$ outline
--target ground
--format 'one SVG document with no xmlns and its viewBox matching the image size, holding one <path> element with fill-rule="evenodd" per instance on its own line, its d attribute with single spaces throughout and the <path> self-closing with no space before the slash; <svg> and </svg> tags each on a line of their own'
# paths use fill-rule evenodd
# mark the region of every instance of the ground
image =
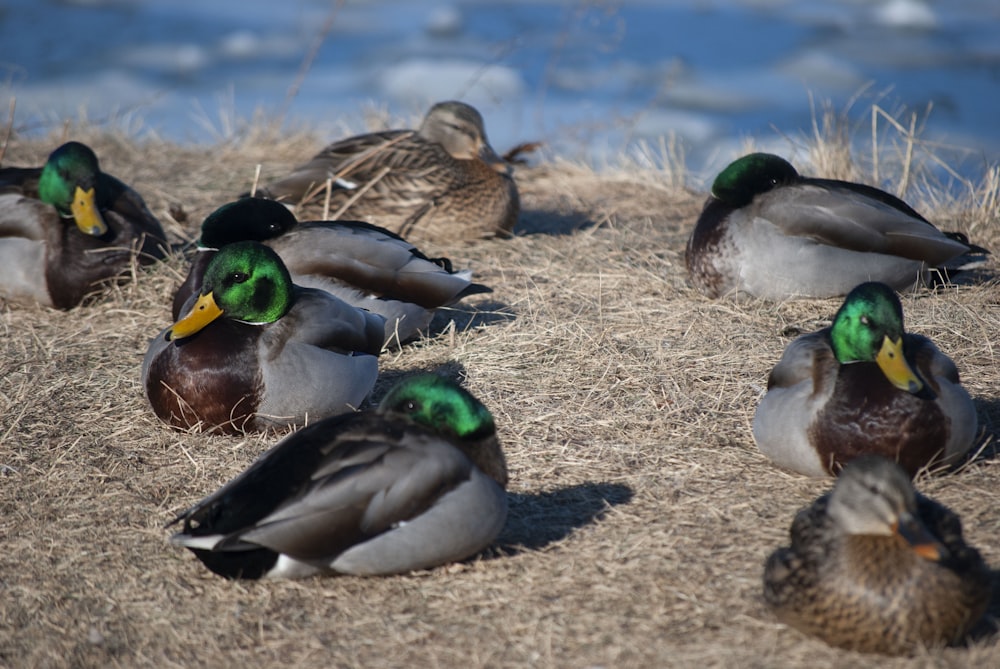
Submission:
<svg viewBox="0 0 1000 669">
<path fill-rule="evenodd" d="M 996 667 L 998 639 L 984 624 L 968 647 L 928 650 L 914 659 L 888 659 L 835 650 L 778 623 L 762 603 L 761 576 L 765 556 L 785 541 L 793 514 L 831 485 L 775 469 L 756 449 L 749 428 L 769 370 L 793 336 L 826 324 L 839 300 L 761 301 L 708 300 L 687 285 L 683 248 L 704 199 L 668 171 L 627 165 L 597 171 L 545 157 L 516 172 L 525 208 L 514 239 L 433 249 L 495 289 L 437 317 L 432 336 L 384 355 L 374 401 L 403 373 L 432 369 L 457 377 L 493 411 L 511 469 L 510 520 L 493 548 L 464 564 L 391 578 L 322 577 L 298 582 L 228 582 L 210 574 L 187 551 L 167 544 L 172 517 L 240 472 L 277 438 L 271 435 L 236 438 L 171 430 L 152 415 L 139 384 L 139 366 L 149 338 L 168 323 L 170 298 L 186 269 L 182 256 L 135 273 L 135 279 L 69 312 L 17 305 L 0 306 L 0 667 L 176 666 L 747 667 Z M 976 283 L 903 295 L 908 330 L 928 335 L 955 360 L 978 409 L 984 450 L 959 471 L 918 478 L 917 487 L 962 515 L 967 538 L 995 568 L 1000 564 L 1000 467 L 993 447 L 1000 411 L 995 337 L 1000 328 L 997 286 L 988 272 Z M 95 147 L 105 170 L 134 184 L 174 237 L 192 239 L 205 215 L 249 186 L 257 163 L 273 175 L 313 153 L 320 140 L 305 133 L 188 147 L 85 129 L 72 134 Z M 995 200 L 979 203 L 972 196 L 956 211 L 935 209 L 983 246 L 1000 249 Z M 6 148 L 3 165 L 37 164 L 63 138 L 15 139 Z"/>
</svg>

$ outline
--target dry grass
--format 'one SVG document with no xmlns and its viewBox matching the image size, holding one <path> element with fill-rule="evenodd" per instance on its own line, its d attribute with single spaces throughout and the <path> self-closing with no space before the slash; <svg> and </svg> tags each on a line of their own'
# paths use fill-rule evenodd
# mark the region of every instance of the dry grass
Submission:
<svg viewBox="0 0 1000 669">
<path fill-rule="evenodd" d="M 245 468 L 274 438 L 254 436 L 241 439 L 176 432 L 159 423 L 148 409 L 137 378 L 147 339 L 167 323 L 169 299 L 184 270 L 180 257 L 146 271 L 93 304 L 68 313 L 5 305 L 0 316 L 0 666 L 308 666 L 615 667 L 638 666 L 809 667 L 996 666 L 997 640 L 987 632 L 967 648 L 932 650 L 914 660 L 886 660 L 833 650 L 777 623 L 761 603 L 760 576 L 765 556 L 785 539 L 793 513 L 829 486 L 774 469 L 755 449 L 749 427 L 769 370 L 793 335 L 816 328 L 838 308 L 835 300 L 780 303 L 708 301 L 686 285 L 682 250 L 704 196 L 680 188 L 674 176 L 636 167 L 603 173 L 558 162 L 519 171 L 525 209 L 516 239 L 441 249 L 496 291 L 438 319 L 439 334 L 384 357 L 376 399 L 403 371 L 436 368 L 460 375 L 496 416 L 511 468 L 511 515 L 496 549 L 465 564 L 401 577 L 316 579 L 299 582 L 234 583 L 211 576 L 188 552 L 166 544 L 165 521 Z M 909 329 L 932 336 L 956 361 L 977 404 L 987 449 L 959 474 L 924 478 L 919 486 L 963 515 L 968 537 L 994 566 L 1000 563 L 1000 471 L 993 446 L 1000 417 L 1000 373 L 994 343 L 999 327 L 997 285 L 986 283 L 903 297 Z M 265 178 L 302 160 L 323 141 L 307 135 L 259 136 L 206 148 L 131 141 L 92 130 L 73 134 L 93 144 L 108 172 L 129 177 L 173 234 L 191 238 L 204 215 L 250 184 L 256 163 L 263 162 Z M 981 196 L 993 211 L 977 212 L 970 197 L 957 221 L 977 242 L 1000 250 L 995 191 Z M 38 163 L 59 138 L 12 142 L 6 164 Z"/>
</svg>

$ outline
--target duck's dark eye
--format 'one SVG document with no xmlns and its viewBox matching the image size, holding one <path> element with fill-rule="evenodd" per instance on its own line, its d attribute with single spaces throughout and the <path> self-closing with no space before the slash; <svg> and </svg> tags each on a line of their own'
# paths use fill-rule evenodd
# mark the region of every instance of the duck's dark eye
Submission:
<svg viewBox="0 0 1000 669">
<path fill-rule="evenodd" d="M 249 278 L 249 274 L 244 272 L 237 271 L 232 273 L 229 280 L 233 283 L 238 283 L 238 284 L 246 282 Z"/>
<path fill-rule="evenodd" d="M 862 315 L 859 320 L 860 320 L 860 323 L 866 326 L 870 326 L 871 322 L 867 315 Z"/>
<path fill-rule="evenodd" d="M 416 401 L 410 400 L 405 403 L 404 408 L 407 412 L 415 413 L 420 411 L 420 404 Z"/>
</svg>

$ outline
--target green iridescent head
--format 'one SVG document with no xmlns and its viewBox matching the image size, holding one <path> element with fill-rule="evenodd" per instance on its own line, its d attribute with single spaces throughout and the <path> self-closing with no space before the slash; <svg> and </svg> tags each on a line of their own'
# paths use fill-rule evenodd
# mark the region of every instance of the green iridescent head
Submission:
<svg viewBox="0 0 1000 669">
<path fill-rule="evenodd" d="M 495 425 L 491 413 L 470 393 L 451 380 L 432 374 L 421 374 L 407 377 L 389 391 L 378 409 L 383 413 L 402 414 L 434 431 L 444 435 L 452 435 L 461 439 L 477 439 L 495 433 Z"/>
<path fill-rule="evenodd" d="M 849 293 L 834 319 L 830 334 L 833 352 L 841 364 L 863 361 L 876 362 L 893 385 L 909 392 L 916 393 L 923 387 L 923 383 L 906 360 L 903 348 L 904 331 L 902 306 L 895 291 L 884 283 L 868 282 L 856 287 Z"/>
<path fill-rule="evenodd" d="M 38 193 L 40 200 L 54 207 L 63 218 L 73 218 L 80 231 L 87 235 L 100 236 L 108 231 L 99 209 L 101 173 L 96 155 L 88 146 L 78 142 L 68 142 L 51 153 L 39 176 Z"/>
<path fill-rule="evenodd" d="M 786 160 L 774 154 L 762 153 L 752 153 L 733 161 L 717 176 L 712 186 L 712 196 L 734 207 L 742 207 L 747 205 L 758 195 L 771 190 L 781 185 L 794 182 L 800 176 L 794 167 Z"/>
<path fill-rule="evenodd" d="M 293 285 L 288 270 L 274 251 L 256 242 L 239 242 L 224 247 L 217 252 L 207 267 L 199 297 L 195 303 L 171 329 L 169 338 L 175 339 L 189 336 L 199 331 L 220 316 L 252 324 L 262 324 L 276 322 L 291 308 L 293 301 Z"/>
</svg>

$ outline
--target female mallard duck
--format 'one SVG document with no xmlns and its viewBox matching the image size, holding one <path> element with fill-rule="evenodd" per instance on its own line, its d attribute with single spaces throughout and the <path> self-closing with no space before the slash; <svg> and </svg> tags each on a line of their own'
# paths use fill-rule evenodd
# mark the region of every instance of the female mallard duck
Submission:
<svg viewBox="0 0 1000 669">
<path fill-rule="evenodd" d="M 988 251 L 972 244 L 960 233 L 942 233 L 899 198 L 871 186 L 843 181 L 801 177 L 789 162 L 773 154 L 753 153 L 735 161 L 719 174 L 687 245 L 686 265 L 694 286 L 711 298 L 738 291 L 762 298 L 779 300 L 791 297 L 827 297 L 843 295 L 862 281 L 879 281 L 900 290 L 929 279 L 932 270 L 953 271 L 981 264 Z"/>
<path fill-rule="evenodd" d="M 796 338 L 770 373 L 767 392 L 754 415 L 753 434 L 761 451 L 780 466 L 811 476 L 831 475 L 856 456 L 872 452 L 896 461 L 913 476 L 919 468 L 937 460 L 950 465 L 967 453 L 973 443 L 978 425 L 975 407 L 961 384 L 955 364 L 926 337 L 904 332 L 902 307 L 896 293 L 883 283 L 863 283 L 849 293 L 830 327 Z"/>
<path fill-rule="evenodd" d="M 505 523 L 507 470 L 490 412 L 469 393 L 447 379 L 427 374 L 408 377 L 392 389 L 375 411 L 340 415 L 309 425 L 282 440 L 239 476 L 173 520 L 185 525 L 170 541 L 191 549 L 210 570 L 228 578 L 303 577 L 323 572 L 362 575 L 393 574 L 432 567 L 471 556 L 493 542 Z"/>
<path fill-rule="evenodd" d="M 978 552 L 963 541 L 960 518 L 944 506 L 915 492 L 906 474 L 896 464 L 875 455 L 857 459 L 843 470 L 831 491 L 797 514 L 790 531 L 791 547 L 777 549 L 767 560 L 764 572 L 764 598 L 780 620 L 831 645 L 866 652 L 907 654 L 925 647 L 957 643 L 985 612 L 991 597 L 991 575 Z"/>
<path fill-rule="evenodd" d="M 427 328 L 437 308 L 451 305 L 469 295 L 491 291 L 485 286 L 471 282 L 469 270 L 455 272 L 446 258 L 430 259 L 411 244 L 391 232 L 366 223 L 351 221 L 298 222 L 293 214 L 282 204 L 267 199 L 245 198 L 221 207 L 204 220 L 200 242 L 203 249 L 195 259 L 187 278 L 175 295 L 173 309 L 176 320 L 184 303 L 199 291 L 204 272 L 216 249 L 237 241 L 257 240 L 276 251 L 298 285 L 322 289 L 352 305 L 382 315 L 386 320 L 384 341 L 402 343 Z"/>
<path fill-rule="evenodd" d="M 130 265 L 133 252 L 138 250 L 140 262 L 163 258 L 166 237 L 159 223 L 136 192 L 114 177 L 101 172 L 97 157 L 90 148 L 80 142 L 69 142 L 55 149 L 42 168 L 0 168 L 0 296 L 17 301 L 26 301 L 63 309 L 74 307 L 99 284 L 120 277 Z"/>
<path fill-rule="evenodd" d="M 448 101 L 433 105 L 417 131 L 395 130 L 355 136 L 329 145 L 309 162 L 294 169 L 291 174 L 266 186 L 261 192 L 263 196 L 298 204 L 324 188 L 328 180 L 333 179 L 331 203 L 335 209 L 354 199 L 343 216 L 361 219 L 390 229 L 408 239 L 437 242 L 510 235 L 519 215 L 519 196 L 509 165 L 499 158 L 488 142 L 482 117 L 476 109 L 462 102 Z"/>
<path fill-rule="evenodd" d="M 154 411 L 165 422 L 185 428 L 197 425 L 230 433 L 295 425 L 337 414 L 358 406 L 374 386 L 384 333 L 384 318 L 351 306 L 323 291 L 296 286 L 276 253 L 255 242 L 242 242 L 226 246 L 214 256 L 206 271 L 200 294 L 188 301 L 183 317 L 152 340 L 142 366 L 142 383 Z"/>
</svg>

